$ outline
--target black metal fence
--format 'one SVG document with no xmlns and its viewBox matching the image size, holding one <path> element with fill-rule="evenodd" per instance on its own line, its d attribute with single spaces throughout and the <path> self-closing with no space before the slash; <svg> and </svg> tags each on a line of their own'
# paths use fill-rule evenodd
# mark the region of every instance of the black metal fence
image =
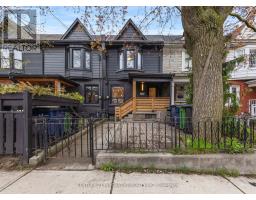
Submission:
<svg viewBox="0 0 256 200">
<path fill-rule="evenodd" d="M 49 119 L 45 118 L 33 118 L 33 152 L 36 153 L 40 150 L 44 150 L 45 154 L 45 158 L 50 157 L 83 158 L 94 158 L 94 152 L 100 150 L 129 151 L 133 152 L 140 151 L 146 151 L 150 152 L 157 151 L 187 151 L 192 153 L 195 151 L 222 152 L 241 153 L 249 150 L 253 148 L 256 142 L 255 133 L 255 119 L 247 119 L 247 120 L 232 118 L 225 119 L 221 122 L 215 122 L 210 120 L 196 123 L 193 127 L 191 118 L 176 119 L 168 118 L 158 121 L 154 120 L 148 121 L 115 121 L 114 119 L 106 118 L 54 118 Z"/>
<path fill-rule="evenodd" d="M 239 153 L 253 148 L 256 142 L 255 133 L 255 119 L 245 119 L 229 118 L 225 119 L 221 122 L 216 122 L 209 120 L 202 122 L 195 123 L 193 128 L 192 119 L 190 118 L 185 118 L 181 119 L 173 118 L 166 118 L 161 121 L 123 121 L 115 122 L 117 121 L 106 120 L 100 124 L 94 126 L 94 131 L 93 133 L 95 150 L 108 150 L 151 151 L 182 150 L 195 151 L 199 150 L 212 151 L 219 151 Z"/>
<path fill-rule="evenodd" d="M 63 118 L 55 118 L 35 117 L 33 120 L 32 130 L 33 140 L 33 153 L 36 154 L 41 151 L 44 150 L 45 160 L 49 157 L 55 157 L 78 158 L 90 157 L 94 153 L 89 149 L 92 149 L 90 139 L 90 124 L 88 119 L 84 118 L 75 118 L 71 117 Z"/>
</svg>

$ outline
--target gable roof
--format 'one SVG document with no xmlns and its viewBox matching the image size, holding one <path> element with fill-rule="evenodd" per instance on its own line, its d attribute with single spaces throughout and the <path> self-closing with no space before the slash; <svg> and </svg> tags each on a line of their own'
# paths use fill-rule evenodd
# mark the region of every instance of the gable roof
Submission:
<svg viewBox="0 0 256 200">
<path fill-rule="evenodd" d="M 147 40 L 147 39 L 140 30 L 134 23 L 131 19 L 129 19 L 124 26 L 117 35 L 116 34 L 115 40 L 119 40 L 122 35 L 123 37 L 123 35 L 128 28 L 130 27 L 134 29 L 138 34 L 138 36 L 140 36 L 142 40 Z"/>
<path fill-rule="evenodd" d="M 77 25 L 81 25 L 80 26 L 83 30 L 88 36 L 91 40 L 92 38 L 90 34 L 82 22 L 77 18 L 75 20 L 68 29 L 62 36 L 61 39 L 64 39 L 68 37 L 66 36 L 68 36 L 73 32 L 71 31 L 75 29 Z"/>
</svg>

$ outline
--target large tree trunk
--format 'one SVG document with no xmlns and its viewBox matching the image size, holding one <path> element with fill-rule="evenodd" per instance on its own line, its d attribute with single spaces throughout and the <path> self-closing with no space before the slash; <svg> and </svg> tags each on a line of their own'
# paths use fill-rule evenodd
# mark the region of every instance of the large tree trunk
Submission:
<svg viewBox="0 0 256 200">
<path fill-rule="evenodd" d="M 222 120 L 223 102 L 223 91 L 222 70 L 222 66 L 224 55 L 224 45 L 223 24 L 231 9 L 215 10 L 219 8 L 211 7 L 182 7 L 182 21 L 184 30 L 185 42 L 185 47 L 192 58 L 193 88 L 193 127 L 197 128 L 199 121 L 202 125 L 206 121 L 220 122 Z M 201 136 L 204 131 L 200 131 Z"/>
</svg>

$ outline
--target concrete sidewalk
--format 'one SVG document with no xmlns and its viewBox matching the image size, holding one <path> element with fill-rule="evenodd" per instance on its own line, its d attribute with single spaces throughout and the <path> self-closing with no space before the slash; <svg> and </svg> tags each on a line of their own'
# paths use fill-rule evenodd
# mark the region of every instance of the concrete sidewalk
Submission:
<svg viewBox="0 0 256 200">
<path fill-rule="evenodd" d="M 225 178 L 217 176 L 201 175 L 190 175 L 170 173 L 171 174 L 154 174 L 132 173 L 128 174 L 116 172 L 105 172 L 97 170 L 85 171 L 59 171 L 41 170 L 37 169 L 32 171 L 10 171 L 8 172 L 0 171 L 0 193 L 103 193 L 107 194 L 112 193 L 208 193 L 212 194 L 225 193 L 256 193 L 256 179 L 254 178 L 239 177 L 235 178 Z"/>
</svg>

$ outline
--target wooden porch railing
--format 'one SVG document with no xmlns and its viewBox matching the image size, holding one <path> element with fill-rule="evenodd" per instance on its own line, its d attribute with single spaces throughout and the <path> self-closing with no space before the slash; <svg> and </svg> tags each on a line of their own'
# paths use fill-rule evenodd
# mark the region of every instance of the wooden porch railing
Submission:
<svg viewBox="0 0 256 200">
<path fill-rule="evenodd" d="M 170 98 L 168 97 L 153 97 L 155 98 L 149 97 L 135 97 L 137 98 L 132 98 L 128 100 L 119 106 L 115 107 L 115 117 L 119 119 L 121 119 L 126 115 L 132 112 L 137 111 L 151 112 L 152 111 L 162 111 L 166 110 L 169 105 L 170 101 Z"/>
</svg>

